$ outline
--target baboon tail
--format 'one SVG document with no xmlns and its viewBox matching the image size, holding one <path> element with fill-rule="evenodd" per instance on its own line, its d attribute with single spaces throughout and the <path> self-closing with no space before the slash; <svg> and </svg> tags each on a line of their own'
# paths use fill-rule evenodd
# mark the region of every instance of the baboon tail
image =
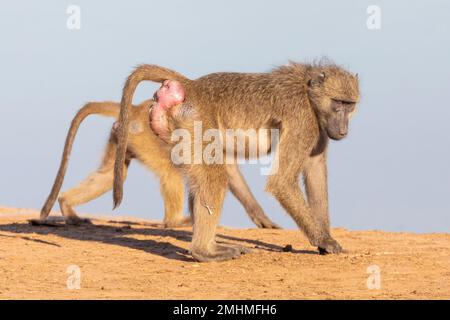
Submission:
<svg viewBox="0 0 450 320">
<path fill-rule="evenodd" d="M 128 78 L 124 86 L 123 91 L 120 109 L 119 126 L 117 137 L 118 141 L 114 171 L 114 179 L 113 192 L 114 208 L 120 205 L 123 197 L 123 182 L 124 178 L 123 165 L 125 161 L 128 133 L 129 115 L 132 105 L 132 99 L 135 91 L 139 83 L 143 81 L 152 81 L 161 83 L 167 80 L 176 80 L 184 84 L 190 81 L 188 78 L 177 72 L 160 66 L 144 64 L 137 67 Z"/>
<path fill-rule="evenodd" d="M 51 191 L 42 209 L 41 208 L 40 219 L 42 220 L 47 218 L 57 198 L 62 185 L 68 164 L 68 162 L 76 134 L 81 123 L 88 115 L 95 114 L 111 117 L 118 118 L 120 107 L 119 103 L 109 102 L 91 102 L 83 106 L 77 113 L 73 119 L 65 141 L 64 149 L 60 164 L 60 166 Z"/>
</svg>

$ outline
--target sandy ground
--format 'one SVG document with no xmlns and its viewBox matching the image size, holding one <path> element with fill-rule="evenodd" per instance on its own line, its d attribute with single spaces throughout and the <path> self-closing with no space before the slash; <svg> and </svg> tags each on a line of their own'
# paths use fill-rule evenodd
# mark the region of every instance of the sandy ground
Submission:
<svg viewBox="0 0 450 320">
<path fill-rule="evenodd" d="M 252 249 L 252 253 L 246 255 L 239 259 L 220 263 L 197 263 L 190 258 L 187 250 L 191 236 L 190 228 L 166 230 L 156 223 L 129 218 L 95 219 L 93 226 L 73 227 L 35 227 L 28 224 L 27 219 L 38 217 L 36 210 L 0 208 L 0 299 L 234 299 L 450 299 L 450 234 L 431 234 L 391 233 L 379 231 L 348 231 L 344 229 L 333 229 L 333 236 L 349 251 L 345 254 L 320 256 L 298 231 L 290 230 L 235 229 L 219 228 L 218 241 L 229 243 L 239 243 Z M 73 289 L 77 284 L 77 267 L 80 272 L 80 289 Z M 294 249 L 287 253 L 282 249 L 291 244 Z"/>
</svg>

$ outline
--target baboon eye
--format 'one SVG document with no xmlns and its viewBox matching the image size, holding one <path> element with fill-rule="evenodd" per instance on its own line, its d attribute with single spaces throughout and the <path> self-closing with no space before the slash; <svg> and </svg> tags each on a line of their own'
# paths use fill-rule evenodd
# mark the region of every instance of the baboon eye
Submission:
<svg viewBox="0 0 450 320">
<path fill-rule="evenodd" d="M 350 112 L 354 110 L 355 108 L 355 103 L 351 102 L 349 103 L 348 103 L 345 105 L 346 109 Z"/>
<path fill-rule="evenodd" d="M 344 100 L 338 99 L 332 99 L 333 103 L 333 109 L 334 111 L 338 111 L 343 108 L 347 109 L 348 111 L 352 111 L 355 107 L 355 102 L 351 101 Z"/>
<path fill-rule="evenodd" d="M 355 102 L 351 101 L 341 101 L 342 105 L 350 112 L 355 108 Z"/>
</svg>

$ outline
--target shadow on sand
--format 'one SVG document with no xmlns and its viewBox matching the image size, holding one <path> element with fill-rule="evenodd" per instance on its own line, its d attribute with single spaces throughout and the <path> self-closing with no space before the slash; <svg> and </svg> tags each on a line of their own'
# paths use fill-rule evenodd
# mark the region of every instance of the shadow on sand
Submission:
<svg viewBox="0 0 450 320">
<path fill-rule="evenodd" d="M 56 223 L 52 226 L 34 226 L 28 223 L 15 223 L 0 225 L 0 231 L 18 234 L 32 234 L 47 235 L 51 234 L 70 239 L 85 241 L 93 241 L 106 244 L 117 245 L 144 251 L 149 253 L 171 259 L 183 261 L 194 261 L 189 254 L 188 250 L 170 243 L 163 240 L 159 241 L 150 239 L 136 239 L 129 236 L 136 235 L 158 237 L 170 237 L 181 241 L 190 242 L 192 237 L 192 232 L 184 230 L 162 228 L 162 226 L 158 224 L 124 221 L 107 221 L 118 225 L 110 225 L 96 224 L 96 221 L 102 222 L 103 221 L 93 219 L 93 224 L 85 224 L 81 226 L 68 226 L 61 222 Z M 218 234 L 216 240 L 223 243 L 230 241 L 238 242 L 242 245 L 268 251 L 283 252 L 283 247 L 257 240 L 236 237 Z M 61 246 L 56 243 L 31 238 L 27 236 L 20 236 L 21 239 L 59 247 Z M 310 254 L 319 254 L 315 251 L 307 250 L 292 250 L 293 253 Z M 0 235 L 2 237 L 12 237 L 9 235 Z M 132 227 L 139 226 L 139 228 Z"/>
</svg>

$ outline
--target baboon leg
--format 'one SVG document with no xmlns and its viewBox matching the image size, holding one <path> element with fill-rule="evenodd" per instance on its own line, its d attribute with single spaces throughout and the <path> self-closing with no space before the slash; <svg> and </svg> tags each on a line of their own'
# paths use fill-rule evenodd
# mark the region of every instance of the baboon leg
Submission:
<svg viewBox="0 0 450 320">
<path fill-rule="evenodd" d="M 305 190 L 307 195 L 308 203 L 311 209 L 312 213 L 316 216 L 318 221 L 324 226 L 328 233 L 330 233 L 330 225 L 328 207 L 327 177 L 326 151 L 321 154 L 309 158 L 305 164 L 304 174 Z"/>
<path fill-rule="evenodd" d="M 180 171 L 172 163 L 170 157 L 161 155 L 161 150 L 144 150 L 142 146 L 148 146 L 157 145 L 156 138 L 151 136 L 152 132 L 143 131 L 139 136 L 131 137 L 129 141 L 129 148 L 140 161 L 153 172 L 159 176 L 160 180 L 160 186 L 165 208 L 164 225 L 167 228 L 183 227 L 192 225 L 191 217 L 183 215 L 184 198 L 185 190 L 183 177 Z M 135 139 L 140 144 L 135 144 Z"/>
<path fill-rule="evenodd" d="M 266 228 L 279 229 L 280 227 L 271 221 L 265 214 L 263 210 L 259 204 L 254 197 L 243 177 L 238 166 L 235 162 L 234 164 L 229 164 L 226 166 L 228 177 L 228 181 L 230 189 L 234 196 L 241 202 L 250 218 L 258 227 L 262 228 Z"/>
<path fill-rule="evenodd" d="M 86 203 L 98 197 L 112 189 L 113 183 L 113 174 L 115 155 L 116 146 L 110 141 L 107 146 L 104 157 L 100 166 L 96 171 L 91 174 L 77 186 L 61 194 L 58 199 L 63 216 L 68 224 L 77 225 L 84 223 L 89 223 L 89 219 L 83 219 L 78 216 L 73 208 L 75 206 Z M 130 161 L 126 161 L 124 170 L 125 176 Z"/>
<path fill-rule="evenodd" d="M 193 192 L 189 192 L 188 197 L 188 201 L 189 213 L 191 217 L 191 218 L 193 222 L 193 212 L 194 200 L 194 196 Z"/>
<path fill-rule="evenodd" d="M 183 216 L 184 192 L 184 182 L 182 176 L 179 171 L 174 169 L 167 172 L 160 176 L 161 191 L 164 202 L 165 209 L 164 224 L 165 228 L 173 228 L 177 227 L 190 226 L 192 225 L 192 221 L 190 216 Z"/>
<path fill-rule="evenodd" d="M 311 150 L 303 150 L 301 145 L 296 148 L 288 147 L 296 144 L 296 141 L 290 141 L 290 139 L 298 140 L 298 136 L 302 134 L 296 131 L 295 125 L 290 127 L 286 125 L 281 135 L 277 153 L 279 164 L 277 172 L 269 176 L 266 188 L 267 191 L 273 194 L 283 207 L 290 215 L 308 238 L 311 244 L 318 247 L 320 252 L 334 253 L 338 253 L 342 251 L 341 247 L 331 236 L 325 225 L 315 216 L 308 205 L 300 188 L 298 180 L 302 167 L 305 163 L 298 159 L 306 159 Z"/>
<path fill-rule="evenodd" d="M 227 182 L 226 169 L 222 166 L 210 165 L 194 166 L 188 171 L 188 176 L 190 185 L 190 189 L 193 194 L 193 215 L 194 219 L 193 232 L 193 236 L 191 246 L 191 253 L 194 258 L 200 262 L 215 261 L 222 261 L 237 258 L 242 254 L 250 251 L 243 247 L 237 246 L 218 244 L 215 240 L 217 226 L 220 220 L 220 216 L 227 187 Z"/>
</svg>

